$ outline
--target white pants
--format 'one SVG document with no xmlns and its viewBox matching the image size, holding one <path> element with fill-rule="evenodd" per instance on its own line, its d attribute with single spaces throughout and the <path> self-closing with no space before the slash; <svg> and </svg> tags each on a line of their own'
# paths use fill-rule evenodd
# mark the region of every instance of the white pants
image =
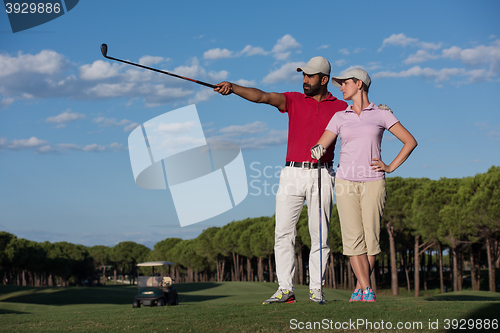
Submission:
<svg viewBox="0 0 500 333">
<path fill-rule="evenodd" d="M 318 199 L 318 169 L 303 169 L 295 167 L 286 167 L 281 171 L 279 188 L 276 197 L 276 209 L 275 252 L 277 277 L 280 288 L 295 291 L 293 282 L 295 271 L 295 250 L 296 226 L 305 201 L 308 208 L 308 224 L 311 241 L 311 248 L 309 260 L 309 267 L 310 289 L 320 289 L 324 281 L 324 274 L 330 251 L 328 244 L 328 229 L 333 202 L 333 190 L 335 173 L 333 169 L 321 168 L 321 194 L 322 204 L 321 208 L 322 236 L 322 274 L 320 270 L 319 208 Z M 320 280 L 323 275 L 323 281 Z"/>
</svg>

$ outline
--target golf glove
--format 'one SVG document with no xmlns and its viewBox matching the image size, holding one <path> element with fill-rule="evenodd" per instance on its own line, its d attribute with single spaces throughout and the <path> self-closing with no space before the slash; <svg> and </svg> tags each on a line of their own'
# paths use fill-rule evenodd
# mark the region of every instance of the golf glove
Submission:
<svg viewBox="0 0 500 333">
<path fill-rule="evenodd" d="M 393 112 L 387 105 L 383 104 L 380 104 L 379 103 L 378 108 L 384 110 L 389 110 L 392 114 Z"/>
<path fill-rule="evenodd" d="M 320 160 L 323 155 L 325 154 L 326 150 L 321 144 L 317 144 L 311 148 L 311 157 L 314 159 Z"/>
</svg>

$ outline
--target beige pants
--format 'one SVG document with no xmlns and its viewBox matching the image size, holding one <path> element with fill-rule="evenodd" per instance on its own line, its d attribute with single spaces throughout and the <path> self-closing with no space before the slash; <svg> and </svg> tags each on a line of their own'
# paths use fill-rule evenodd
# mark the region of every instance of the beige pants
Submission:
<svg viewBox="0 0 500 333">
<path fill-rule="evenodd" d="M 380 222 L 384 209 L 386 194 L 385 179 L 378 180 L 370 182 L 354 182 L 337 178 L 335 180 L 335 191 L 337 207 L 339 215 L 341 228 L 344 255 L 353 256 L 365 254 L 370 255 L 378 255 L 381 251 L 379 243 L 380 235 Z"/>
</svg>

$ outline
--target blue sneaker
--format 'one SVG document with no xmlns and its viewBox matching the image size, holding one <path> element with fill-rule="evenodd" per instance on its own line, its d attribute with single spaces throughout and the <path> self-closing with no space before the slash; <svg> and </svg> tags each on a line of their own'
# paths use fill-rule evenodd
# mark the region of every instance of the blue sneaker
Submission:
<svg viewBox="0 0 500 333">
<path fill-rule="evenodd" d="M 361 290 L 362 289 L 356 289 L 351 296 L 351 300 L 350 298 L 349 302 L 357 302 L 362 301 L 362 298 L 363 294 Z"/>
<path fill-rule="evenodd" d="M 363 302 L 375 302 L 375 296 L 372 289 L 367 287 L 367 289 L 363 292 L 362 299 Z"/>
</svg>

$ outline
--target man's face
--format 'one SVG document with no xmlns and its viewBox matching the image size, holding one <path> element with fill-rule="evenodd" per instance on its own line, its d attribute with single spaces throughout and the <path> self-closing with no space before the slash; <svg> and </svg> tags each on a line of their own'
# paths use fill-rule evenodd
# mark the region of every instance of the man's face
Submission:
<svg viewBox="0 0 500 333">
<path fill-rule="evenodd" d="M 315 96 L 321 93 L 322 88 L 321 83 L 321 78 L 320 74 L 309 74 L 303 73 L 303 85 L 304 93 L 308 96 Z"/>
</svg>

